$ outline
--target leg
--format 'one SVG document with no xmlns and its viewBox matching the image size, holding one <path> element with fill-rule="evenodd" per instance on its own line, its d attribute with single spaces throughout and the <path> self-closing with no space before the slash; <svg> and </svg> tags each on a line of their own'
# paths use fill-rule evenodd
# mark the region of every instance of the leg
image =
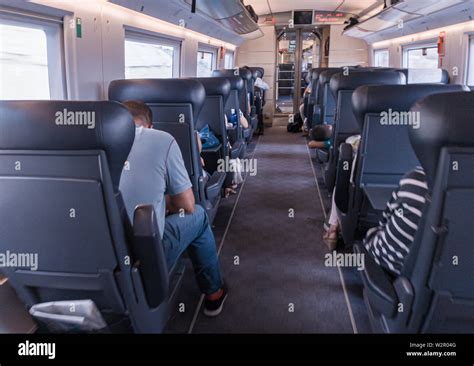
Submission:
<svg viewBox="0 0 474 366">
<path fill-rule="evenodd" d="M 166 218 L 165 228 L 163 238 L 163 244 L 167 262 L 169 268 L 172 266 L 186 249 L 193 264 L 197 281 L 201 291 L 207 295 L 213 294 L 221 289 L 223 285 L 217 254 L 214 236 L 208 222 L 207 214 L 201 206 L 197 205 L 193 214 L 187 214 L 182 217 L 178 214 L 171 215 Z"/>
<path fill-rule="evenodd" d="M 323 235 L 323 239 L 330 250 L 336 249 L 338 240 L 338 235 L 339 223 L 337 213 L 336 205 L 334 200 L 335 192 L 333 192 L 330 216 L 328 221 L 329 227 L 326 233 Z"/>
</svg>

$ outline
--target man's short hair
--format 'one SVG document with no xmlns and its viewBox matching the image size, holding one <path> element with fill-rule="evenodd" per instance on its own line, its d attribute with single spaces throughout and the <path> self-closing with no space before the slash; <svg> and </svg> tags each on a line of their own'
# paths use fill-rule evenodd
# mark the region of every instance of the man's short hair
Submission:
<svg viewBox="0 0 474 366">
<path fill-rule="evenodd" d="M 330 125 L 325 124 L 322 124 L 314 126 L 310 132 L 311 139 L 315 141 L 325 141 L 330 139 L 332 135 L 332 126 Z"/>
<path fill-rule="evenodd" d="M 129 100 L 130 101 L 125 101 L 123 104 L 127 107 L 129 111 L 132 115 L 134 119 L 139 119 L 144 122 L 147 126 L 151 126 L 153 121 L 152 112 L 148 105 L 141 101 Z"/>
</svg>

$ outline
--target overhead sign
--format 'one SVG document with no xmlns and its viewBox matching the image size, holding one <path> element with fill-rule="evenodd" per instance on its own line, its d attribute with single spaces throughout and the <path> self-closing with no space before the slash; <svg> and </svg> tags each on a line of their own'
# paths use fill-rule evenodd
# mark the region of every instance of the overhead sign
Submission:
<svg viewBox="0 0 474 366">
<path fill-rule="evenodd" d="M 350 17 L 349 14 L 342 12 L 317 11 L 316 11 L 314 13 L 314 24 L 320 23 L 329 24 L 342 24 Z"/>
</svg>

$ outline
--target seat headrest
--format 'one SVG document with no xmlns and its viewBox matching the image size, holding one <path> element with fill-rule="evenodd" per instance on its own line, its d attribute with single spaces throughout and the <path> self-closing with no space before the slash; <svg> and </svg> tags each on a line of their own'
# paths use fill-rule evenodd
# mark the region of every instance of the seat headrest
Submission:
<svg viewBox="0 0 474 366">
<path fill-rule="evenodd" d="M 252 79 L 255 80 L 259 77 L 259 72 L 257 70 L 249 68 L 248 70 L 251 72 Z"/>
<path fill-rule="evenodd" d="M 357 88 L 352 95 L 352 105 L 354 113 L 362 130 L 364 125 L 365 115 L 369 113 L 377 113 L 386 112 L 390 109 L 393 111 L 408 112 L 413 105 L 420 99 L 432 94 L 454 92 L 469 91 L 466 87 L 462 85 L 421 84 L 412 84 L 408 85 L 365 85 Z"/>
<path fill-rule="evenodd" d="M 205 87 L 206 96 L 222 96 L 225 105 L 231 89 L 231 82 L 227 78 L 223 77 L 209 77 L 205 78 L 194 78 L 198 81 Z"/>
<path fill-rule="evenodd" d="M 250 70 L 255 71 L 256 71 L 258 77 L 263 78 L 264 74 L 264 68 L 260 67 L 250 67 Z"/>
<path fill-rule="evenodd" d="M 342 72 L 337 73 L 332 76 L 330 80 L 330 89 L 332 94 L 337 97 L 339 91 L 344 90 L 354 90 L 363 85 L 387 85 L 406 84 L 406 79 L 403 73 L 396 71 L 351 71 L 346 75 Z"/>
<path fill-rule="evenodd" d="M 326 69 L 320 73 L 319 80 L 319 84 L 321 85 L 325 85 L 323 84 L 328 83 L 333 75 L 340 72 L 341 70 L 341 68 L 328 68 Z"/>
<path fill-rule="evenodd" d="M 206 95 L 204 87 L 199 81 L 192 79 L 124 79 L 122 80 L 115 80 L 110 83 L 109 88 L 109 99 L 121 102 L 129 100 L 138 100 L 147 103 L 186 103 L 192 105 L 194 121 L 200 112 L 205 101 Z"/>
<path fill-rule="evenodd" d="M 64 101 L 0 101 L 0 112 L 2 116 L 0 124 L 0 150 L 103 150 L 106 154 L 114 189 L 117 193 L 122 169 L 130 151 L 135 137 L 135 127 L 132 116 L 124 106 L 118 103 L 106 101 L 94 102 Z"/>
<path fill-rule="evenodd" d="M 431 95 L 419 101 L 412 107 L 411 111 L 420 112 L 420 128 L 416 129 L 409 129 L 410 141 L 417 156 L 424 169 L 431 188 L 435 180 L 436 172 L 442 147 L 474 147 L 474 92 L 457 92 L 459 93 L 437 94 Z"/>
<path fill-rule="evenodd" d="M 221 70 L 214 70 L 212 73 L 212 77 L 222 77 L 226 78 L 230 81 L 231 85 L 231 90 L 236 90 L 240 91 L 243 89 L 244 83 L 243 85 L 243 80 L 240 76 L 236 75 L 235 74 L 235 70 L 231 69 L 225 69 Z"/>
<path fill-rule="evenodd" d="M 249 69 L 245 68 L 239 68 L 239 76 L 240 76 L 245 80 L 250 81 L 252 78 L 252 73 Z"/>
<path fill-rule="evenodd" d="M 407 82 L 408 85 L 408 69 L 404 68 L 396 68 L 393 70 L 401 72 L 405 75 Z"/>
<path fill-rule="evenodd" d="M 310 72 L 309 71 L 310 79 L 313 83 L 314 82 L 318 80 L 322 71 L 326 70 L 326 68 L 312 68 Z"/>
</svg>

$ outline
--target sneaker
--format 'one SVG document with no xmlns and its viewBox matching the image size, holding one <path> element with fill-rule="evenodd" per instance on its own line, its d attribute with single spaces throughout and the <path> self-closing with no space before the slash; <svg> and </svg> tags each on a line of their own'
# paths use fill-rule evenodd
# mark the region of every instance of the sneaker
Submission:
<svg viewBox="0 0 474 366">
<path fill-rule="evenodd" d="M 329 225 L 328 219 L 324 221 L 323 228 L 325 232 L 328 232 L 330 228 L 330 223 Z"/>
<path fill-rule="evenodd" d="M 227 297 L 228 293 L 227 287 L 224 284 L 223 288 L 223 292 L 220 298 L 215 300 L 204 300 L 204 314 L 209 317 L 214 317 L 218 316 L 221 312 L 223 308 L 224 303 Z"/>
</svg>

